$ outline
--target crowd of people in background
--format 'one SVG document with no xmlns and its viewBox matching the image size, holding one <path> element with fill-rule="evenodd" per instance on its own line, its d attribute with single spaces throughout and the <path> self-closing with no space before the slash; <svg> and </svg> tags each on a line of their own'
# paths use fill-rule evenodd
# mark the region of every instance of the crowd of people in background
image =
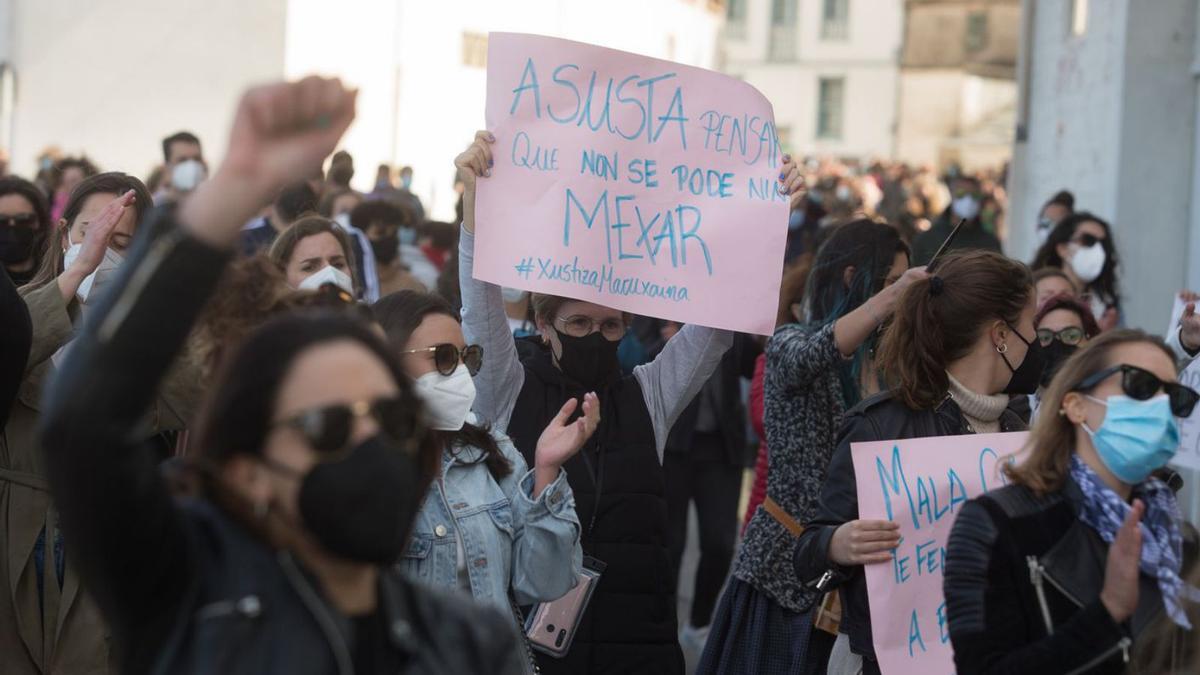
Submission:
<svg viewBox="0 0 1200 675">
<path fill-rule="evenodd" d="M 1003 171 L 971 175 L 896 164 L 784 159 L 777 186 L 791 204 L 775 334 L 765 338 L 630 314 L 604 305 L 492 285 L 474 278 L 476 230 L 494 225 L 476 210 L 475 189 L 495 171 L 492 134 L 481 130 L 454 161 L 462 196 L 456 223 L 429 220 L 408 170 L 379 166 L 370 192 L 354 191 L 355 159 L 337 145 L 355 115 L 356 93 L 335 80 L 309 78 L 250 90 L 240 102 L 221 166 L 208 165 L 200 138 L 183 130 L 161 140 L 162 164 L 146 178 L 98 169 L 88 158 L 43 154 L 34 180 L 0 175 L 0 470 L 0 662 L 5 673 L 682 673 L 689 661 L 702 673 L 878 673 L 864 566 L 888 564 L 899 539 L 896 522 L 860 519 L 851 443 L 1029 430 L 1028 461 L 1006 468 L 1010 485 L 966 503 L 956 521 L 944 563 L 947 629 L 960 673 L 1148 672 L 1175 673 L 1198 667 L 1198 535 L 1174 502 L 1181 480 L 1167 465 L 1179 442 L 1176 419 L 1190 415 L 1200 397 L 1176 378 L 1200 349 L 1200 316 L 1190 302 L 1178 326 L 1163 338 L 1126 327 L 1122 296 L 1116 227 L 1077 206 L 1068 190 L 1048 196 L 1035 224 L 1007 222 Z M 1016 227 L 1033 228 L 1041 245 L 1030 264 L 1004 256 L 1001 241 Z M 682 574 L 693 506 L 700 554 L 694 577 Z M 951 250 L 933 257 L 954 230 Z"/>
</svg>

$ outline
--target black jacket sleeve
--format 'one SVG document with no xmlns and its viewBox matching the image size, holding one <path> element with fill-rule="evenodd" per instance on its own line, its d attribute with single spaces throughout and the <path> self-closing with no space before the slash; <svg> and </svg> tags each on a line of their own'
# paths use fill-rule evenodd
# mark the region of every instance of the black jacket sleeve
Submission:
<svg viewBox="0 0 1200 675">
<path fill-rule="evenodd" d="M 832 536 L 839 526 L 858 518 L 857 485 L 850 444 L 878 440 L 874 425 L 868 416 L 851 413 L 840 430 L 838 444 L 831 458 L 814 517 L 799 537 L 795 554 L 795 564 L 798 577 L 807 583 L 816 583 L 827 571 L 831 577 L 821 590 L 829 590 L 836 587 L 861 570 L 861 566 L 848 569 L 829 561 L 829 549 Z"/>
<path fill-rule="evenodd" d="M 1072 618 L 1041 640 L 1028 642 L 1028 616 L 1021 610 L 1019 583 L 1029 584 L 1027 571 L 1022 572 L 1021 561 L 1013 557 L 1019 548 L 1004 538 L 988 510 L 976 499 L 964 505 L 954 522 L 948 542 L 943 584 L 949 630 L 957 672 L 993 675 L 1027 675 L 1033 673 L 1068 673 L 1113 656 L 1122 648 L 1123 631 L 1098 599 L 1078 610 Z"/>
<path fill-rule="evenodd" d="M 119 648 L 162 636 L 195 575 L 191 541 L 183 516 L 174 503 L 158 472 L 153 454 L 137 442 L 139 422 L 154 399 L 158 385 L 182 347 L 199 312 L 223 270 L 228 256 L 191 238 L 173 224 L 169 212 L 157 211 L 142 225 L 134 251 L 123 265 L 117 281 L 85 323 L 48 394 L 41 429 L 50 482 L 73 561 L 112 627 Z"/>
<path fill-rule="evenodd" d="M 7 271 L 0 265 L 0 388 L 0 433 L 3 433 L 7 420 L 21 384 L 31 345 L 32 335 L 31 320 L 27 309 Z"/>
</svg>

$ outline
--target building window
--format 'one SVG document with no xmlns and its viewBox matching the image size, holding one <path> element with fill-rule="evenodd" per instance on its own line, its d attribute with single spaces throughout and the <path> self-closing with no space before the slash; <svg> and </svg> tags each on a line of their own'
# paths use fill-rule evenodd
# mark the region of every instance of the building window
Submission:
<svg viewBox="0 0 1200 675">
<path fill-rule="evenodd" d="M 844 40 L 848 38 L 849 30 L 849 0 L 823 0 L 821 35 L 822 40 Z"/>
<path fill-rule="evenodd" d="M 841 139 L 843 131 L 843 106 L 845 82 L 843 77 L 820 78 L 819 85 L 817 119 L 817 131 L 816 135 L 818 139 Z"/>
<path fill-rule="evenodd" d="M 796 53 L 796 34 L 797 0 L 772 0 L 769 56 L 771 60 L 779 61 L 794 60 Z"/>
<path fill-rule="evenodd" d="M 1071 35 L 1077 37 L 1086 34 L 1089 10 L 1089 0 L 1072 0 L 1070 22 Z"/>
<path fill-rule="evenodd" d="M 981 51 L 987 45 L 987 37 L 988 17 L 986 11 L 971 12 L 967 18 L 967 27 L 965 37 L 965 48 L 968 53 L 973 53 Z"/>
<path fill-rule="evenodd" d="M 470 67 L 485 68 L 487 61 L 487 52 L 488 46 L 487 35 L 483 33 L 465 32 L 462 35 L 462 62 L 464 66 Z"/>
<path fill-rule="evenodd" d="M 740 39 L 745 37 L 746 31 L 747 0 L 728 0 L 726 11 L 726 23 L 725 28 L 727 36 Z"/>
</svg>

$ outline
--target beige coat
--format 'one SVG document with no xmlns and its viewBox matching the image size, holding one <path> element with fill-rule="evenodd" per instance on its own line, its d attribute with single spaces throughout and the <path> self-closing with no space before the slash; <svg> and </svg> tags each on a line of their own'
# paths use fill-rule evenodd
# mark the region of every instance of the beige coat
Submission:
<svg viewBox="0 0 1200 675">
<path fill-rule="evenodd" d="M 86 675 L 118 672 L 110 653 L 109 634 L 92 599 L 81 589 L 78 577 L 72 566 L 70 541 L 65 541 L 65 579 L 57 580 L 52 533 L 57 532 L 57 517 L 47 491 L 43 458 L 35 437 L 44 391 L 54 372 L 53 355 L 71 339 L 79 313 L 78 304 L 64 302 L 56 282 L 32 291 L 21 289 L 33 324 L 33 340 L 26 373 L 0 443 L 0 591 L 0 662 L 4 675 Z M 161 430 L 183 429 L 200 396 L 200 378 L 193 368 L 179 365 L 164 384 L 159 398 L 147 421 L 147 436 Z M 39 602 L 34 551 L 39 534 L 46 531 L 43 600 Z"/>
</svg>

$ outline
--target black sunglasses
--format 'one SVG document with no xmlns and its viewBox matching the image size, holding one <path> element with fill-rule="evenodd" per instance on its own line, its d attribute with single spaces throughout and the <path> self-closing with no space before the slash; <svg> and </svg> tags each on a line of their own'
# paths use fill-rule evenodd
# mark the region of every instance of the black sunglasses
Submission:
<svg viewBox="0 0 1200 675">
<path fill-rule="evenodd" d="M 1072 391 L 1081 392 L 1090 390 L 1114 374 L 1122 373 L 1121 386 L 1126 395 L 1135 400 L 1146 401 L 1153 397 L 1160 391 L 1164 391 L 1168 396 L 1172 412 L 1177 418 L 1189 417 L 1200 400 L 1200 394 L 1188 387 L 1177 382 L 1165 382 L 1149 371 L 1130 365 L 1122 364 L 1102 370 L 1084 379 Z"/>
<path fill-rule="evenodd" d="M 286 426 L 299 432 L 310 446 L 326 459 L 333 459 L 348 450 L 355 420 L 368 415 L 375 419 L 383 433 L 395 441 L 401 442 L 409 452 L 413 451 L 412 444 L 403 442 L 413 438 L 417 431 L 416 417 L 411 406 L 406 406 L 399 397 L 386 397 L 370 401 L 360 401 L 348 404 L 340 404 L 311 409 L 276 422 L 274 426 Z"/>
<path fill-rule="evenodd" d="M 468 345 L 460 349 L 454 345 L 447 343 L 443 343 L 432 347 L 404 350 L 401 354 L 433 353 L 435 366 L 438 372 L 446 377 L 452 375 L 457 368 L 460 362 L 466 366 L 470 375 L 474 377 L 482 367 L 483 357 L 483 350 L 481 346 L 475 345 Z"/>
<path fill-rule="evenodd" d="M 19 214 L 7 216 L 0 216 L 0 225 L 11 227 L 26 226 L 31 226 L 37 224 L 37 215 L 30 213 Z"/>
<path fill-rule="evenodd" d="M 1080 245 L 1085 248 L 1089 248 L 1104 241 L 1103 239 L 1088 233 L 1082 233 L 1073 237 L 1071 241 Z"/>
</svg>

